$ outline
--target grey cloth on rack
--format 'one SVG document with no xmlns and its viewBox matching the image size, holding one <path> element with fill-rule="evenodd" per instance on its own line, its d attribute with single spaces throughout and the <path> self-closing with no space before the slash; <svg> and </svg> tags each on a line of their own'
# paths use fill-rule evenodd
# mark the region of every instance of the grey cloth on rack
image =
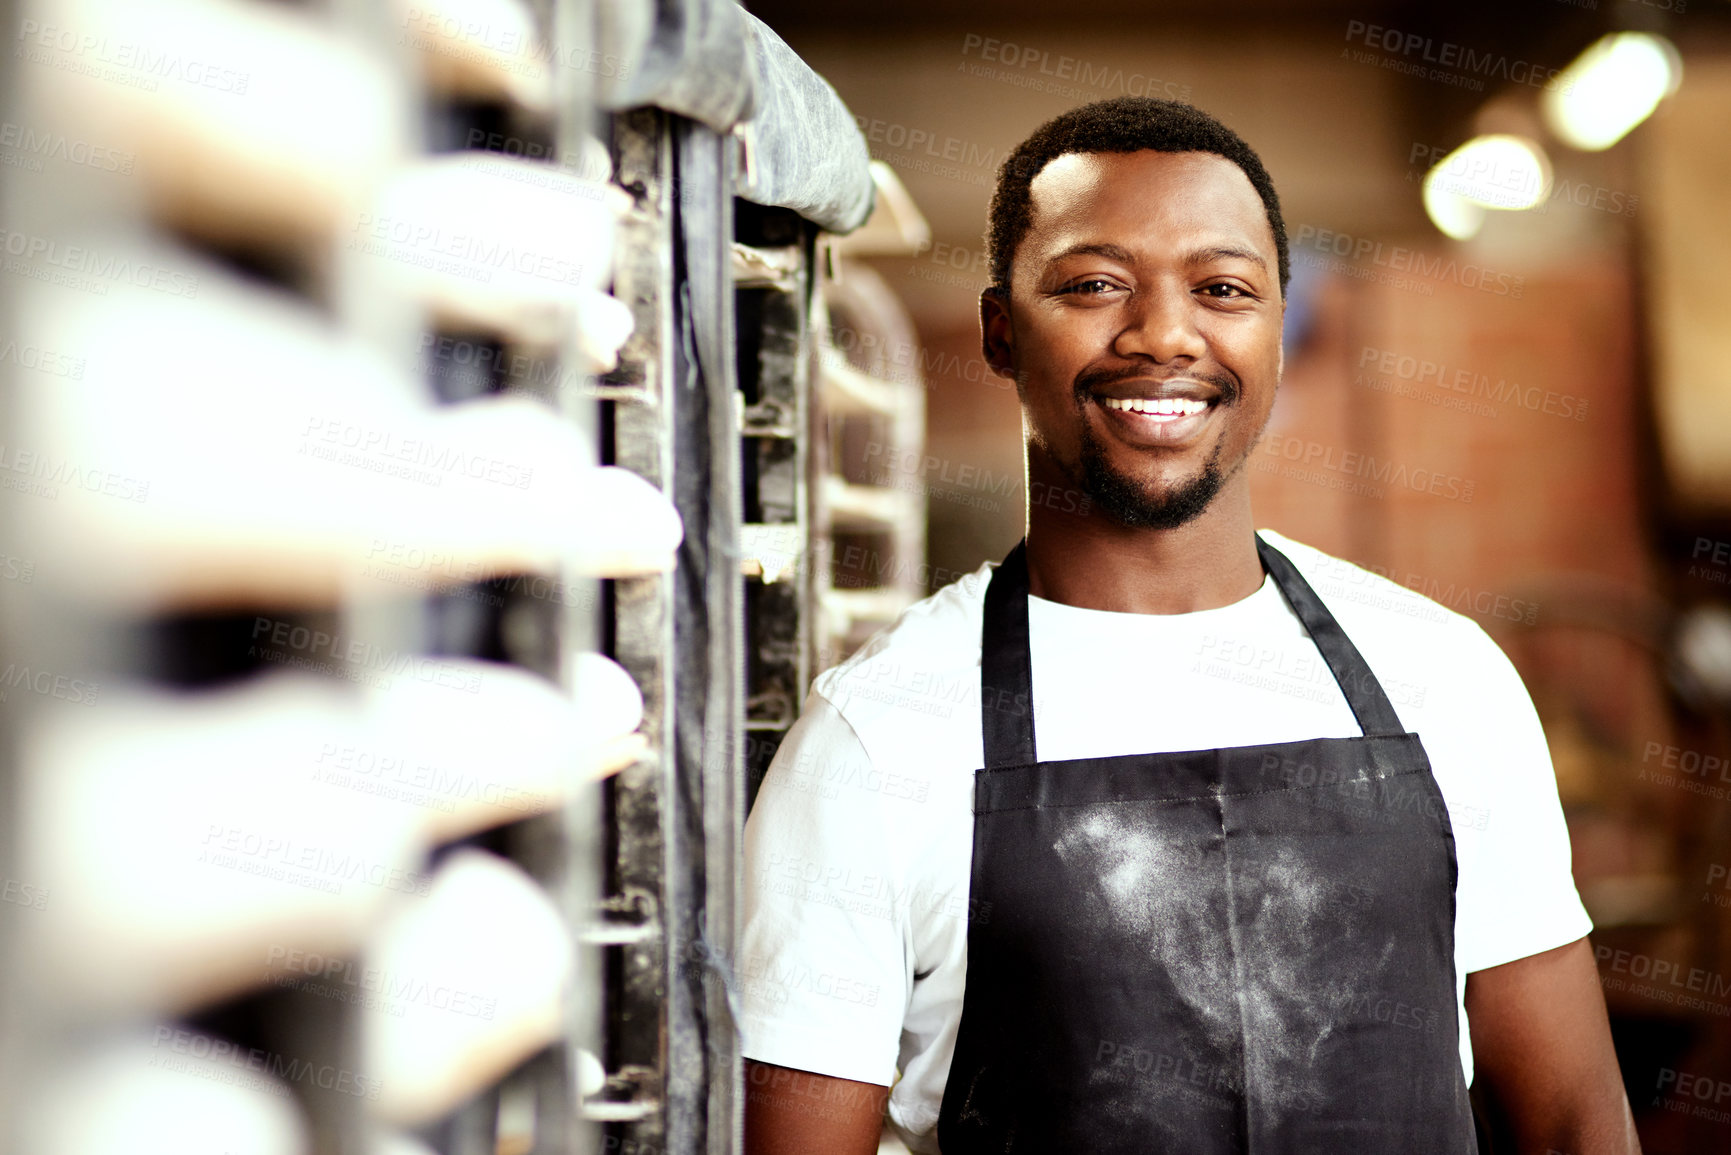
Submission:
<svg viewBox="0 0 1731 1155">
<path fill-rule="evenodd" d="M 747 130 L 752 159 L 750 170 L 739 169 L 736 183 L 738 195 L 756 203 L 790 208 L 829 231 L 843 234 L 863 224 L 871 212 L 874 194 L 867 145 L 850 112 L 831 86 L 758 19 L 741 12 L 755 43 L 758 112 Z"/>
<path fill-rule="evenodd" d="M 598 77 L 599 98 L 604 106 L 616 109 L 653 105 L 692 118 L 723 134 L 743 124 L 751 163 L 737 166 L 736 194 L 755 203 L 789 208 L 831 232 L 848 232 L 865 222 L 874 201 L 868 150 L 851 114 L 834 90 L 770 29 L 731 0 L 609 0 L 598 7 L 601 60 L 619 62 Z"/>
<path fill-rule="evenodd" d="M 604 107 L 620 109 L 653 105 L 697 120 L 722 134 L 751 117 L 756 108 L 755 91 L 757 76 L 746 22 L 751 19 L 734 0 L 602 0 L 597 11 L 603 61 L 619 62 L 599 76 L 598 95 Z"/>
</svg>

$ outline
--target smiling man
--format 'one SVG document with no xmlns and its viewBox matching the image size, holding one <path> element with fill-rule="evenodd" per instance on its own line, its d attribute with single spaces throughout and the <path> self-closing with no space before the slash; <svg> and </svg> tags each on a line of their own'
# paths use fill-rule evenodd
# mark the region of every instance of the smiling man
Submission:
<svg viewBox="0 0 1731 1155">
<path fill-rule="evenodd" d="M 884 1110 L 910 1149 L 947 1155 L 1292 1152 L 1466 1155 L 1478 1149 L 1467 1089 L 1475 1079 L 1519 1152 L 1624 1153 L 1637 1149 L 1590 952 L 1544 737 L 1527 693 L 1506 657 L 1471 620 L 1253 523 L 1245 464 L 1270 415 L 1279 381 L 1288 256 L 1277 196 L 1257 155 L 1226 127 L 1187 104 L 1124 98 L 1082 107 L 1045 124 L 1005 161 L 991 209 L 992 284 L 980 298 L 984 354 L 1022 401 L 1029 491 L 1076 497 L 1030 505 L 1025 540 L 1011 554 L 913 607 L 847 662 L 822 676 L 767 775 L 746 830 L 746 924 L 740 960 L 749 1155 L 870 1155 Z"/>
</svg>

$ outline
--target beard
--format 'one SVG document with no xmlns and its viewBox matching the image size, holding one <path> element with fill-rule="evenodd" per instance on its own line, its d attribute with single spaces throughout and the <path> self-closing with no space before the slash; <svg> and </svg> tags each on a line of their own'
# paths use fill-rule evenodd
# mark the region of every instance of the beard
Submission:
<svg viewBox="0 0 1731 1155">
<path fill-rule="evenodd" d="M 1090 393 L 1101 386 L 1146 373 L 1141 365 L 1082 371 L 1073 383 L 1073 396 L 1082 432 L 1076 482 L 1106 516 L 1131 529 L 1171 530 L 1192 521 L 1205 510 L 1233 473 L 1243 464 L 1243 458 L 1224 469 L 1221 463 L 1222 446 L 1218 441 L 1200 473 L 1173 486 L 1163 487 L 1136 479 L 1112 467 L 1104 446 L 1087 423 L 1085 412 Z M 1219 368 L 1197 369 L 1188 375 L 1213 383 L 1221 393 L 1217 403 L 1223 411 L 1232 409 L 1242 398 L 1242 386 L 1234 375 Z"/>
<path fill-rule="evenodd" d="M 1220 465 L 1221 447 L 1218 443 L 1199 473 L 1172 487 L 1163 487 L 1131 478 L 1111 466 L 1103 447 L 1091 430 L 1084 427 L 1080 454 L 1081 488 L 1106 515 L 1127 528 L 1166 530 L 1182 526 L 1200 515 L 1222 488 L 1229 474 Z"/>
</svg>

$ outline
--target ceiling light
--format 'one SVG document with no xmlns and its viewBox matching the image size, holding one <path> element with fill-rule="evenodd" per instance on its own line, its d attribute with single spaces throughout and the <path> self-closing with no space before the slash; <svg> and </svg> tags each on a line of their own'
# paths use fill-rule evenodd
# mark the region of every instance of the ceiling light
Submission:
<svg viewBox="0 0 1731 1155">
<path fill-rule="evenodd" d="M 1649 33 L 1623 32 L 1603 36 L 1570 64 L 1544 93 L 1542 105 L 1548 124 L 1560 139 L 1578 149 L 1596 151 L 1610 147 L 1650 115 L 1662 99 L 1674 92 L 1682 80 L 1682 63 L 1676 48 L 1666 38 Z"/>
<path fill-rule="evenodd" d="M 1451 194 L 1482 207 L 1503 210 L 1525 210 L 1542 203 L 1551 190 L 1551 167 L 1542 147 L 1527 138 L 1509 134 L 1492 134 L 1475 137 L 1448 154 L 1426 176 L 1426 191 Z"/>
<path fill-rule="evenodd" d="M 1455 193 L 1442 188 L 1428 175 L 1424 184 L 1423 199 L 1427 214 L 1435 226 L 1446 235 L 1455 240 L 1466 240 L 1477 234 L 1483 223 L 1485 210 L 1479 205 Z"/>
<path fill-rule="evenodd" d="M 1542 147 L 1526 137 L 1503 133 L 1476 136 L 1448 154 L 1427 173 L 1423 185 L 1423 199 L 1428 216 L 1440 231 L 1455 240 L 1466 240 L 1477 234 L 1485 220 L 1485 210 L 1518 211 L 1532 208 L 1544 202 L 1552 188 L 1551 165 Z"/>
</svg>

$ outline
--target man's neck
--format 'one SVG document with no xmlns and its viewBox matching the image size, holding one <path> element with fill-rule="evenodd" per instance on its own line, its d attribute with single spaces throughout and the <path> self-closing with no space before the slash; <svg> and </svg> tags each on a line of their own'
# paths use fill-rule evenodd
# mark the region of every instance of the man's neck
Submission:
<svg viewBox="0 0 1731 1155">
<path fill-rule="evenodd" d="M 1224 607 L 1250 596 L 1262 585 L 1264 573 L 1255 543 L 1247 477 L 1242 470 L 1229 480 L 1201 516 L 1172 530 L 1127 529 L 1095 509 L 1083 514 L 1032 504 L 1029 511 L 1027 541 L 1030 592 L 1035 596 L 1081 608 L 1131 613 L 1176 614 Z"/>
</svg>

